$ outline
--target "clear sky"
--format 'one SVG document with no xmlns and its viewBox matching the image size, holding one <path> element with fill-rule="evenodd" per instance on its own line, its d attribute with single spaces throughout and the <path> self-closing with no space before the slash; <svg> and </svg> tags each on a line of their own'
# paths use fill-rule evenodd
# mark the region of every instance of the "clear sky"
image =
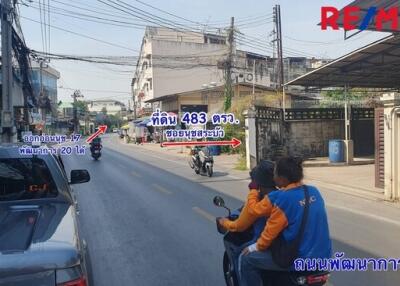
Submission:
<svg viewBox="0 0 400 286">
<path fill-rule="evenodd" d="M 280 4 L 283 24 L 283 43 L 288 55 L 303 54 L 309 56 L 313 55 L 328 58 L 336 58 L 386 35 L 375 32 L 365 32 L 345 42 L 343 31 L 321 31 L 319 26 L 321 6 L 333 6 L 341 8 L 352 1 L 348 0 L 306 0 L 302 1 L 294 0 L 269 1 L 251 0 L 205 0 L 199 1 L 177 0 L 141 0 L 155 7 L 191 20 L 196 22 L 207 23 L 213 26 L 223 27 L 228 25 L 232 15 L 240 25 L 239 30 L 247 36 L 255 37 L 264 42 L 268 48 L 262 49 L 261 45 L 257 43 L 257 50 L 248 46 L 240 48 L 264 54 L 271 55 L 270 39 L 269 35 L 273 29 L 273 25 L 268 15 L 272 13 L 274 4 Z M 144 27 L 124 27 L 107 25 L 69 17 L 73 15 L 68 11 L 73 11 L 75 16 L 82 14 L 88 14 L 94 17 L 103 17 L 123 21 L 154 25 L 141 19 L 136 19 L 125 12 L 110 7 L 98 0 L 50 0 L 50 20 L 51 26 L 57 27 L 116 44 L 122 47 L 117 47 L 52 28 L 48 38 L 51 53 L 75 55 L 137 56 L 144 32 Z M 52 61 L 51 65 L 60 71 L 61 77 L 59 84 L 59 99 L 66 101 L 71 101 L 72 89 L 81 89 L 86 99 L 107 98 L 113 98 L 127 103 L 130 96 L 130 83 L 135 67 L 125 66 L 121 67 L 71 61 Z M 41 24 L 22 18 L 22 27 L 27 44 L 31 49 L 43 51 Z M 40 22 L 39 2 L 48 2 L 49 0 L 20 0 L 30 6 L 21 6 L 21 16 Z M 134 0 L 122 0 L 150 14 L 189 25 L 193 24 L 148 7 Z M 117 14 L 115 18 L 104 14 Z M 98 11 L 94 14 L 88 10 Z M 109 0 L 101 1 L 111 3 Z"/>
</svg>

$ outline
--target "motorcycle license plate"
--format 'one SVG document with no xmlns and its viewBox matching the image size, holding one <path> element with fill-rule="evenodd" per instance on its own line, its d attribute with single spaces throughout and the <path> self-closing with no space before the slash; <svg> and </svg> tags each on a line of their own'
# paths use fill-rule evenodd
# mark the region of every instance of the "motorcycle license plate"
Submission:
<svg viewBox="0 0 400 286">
<path fill-rule="evenodd" d="M 99 150 L 95 150 L 94 153 L 97 154 L 99 153 Z"/>
</svg>

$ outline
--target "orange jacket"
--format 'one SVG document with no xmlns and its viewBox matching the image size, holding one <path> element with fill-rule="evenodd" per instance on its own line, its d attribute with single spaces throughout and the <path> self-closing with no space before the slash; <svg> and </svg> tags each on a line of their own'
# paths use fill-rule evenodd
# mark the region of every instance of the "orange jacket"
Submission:
<svg viewBox="0 0 400 286">
<path fill-rule="evenodd" d="M 223 226 L 230 231 L 235 232 L 240 232 L 245 230 L 253 224 L 259 217 L 268 217 L 267 224 L 263 232 L 257 242 L 257 249 L 260 251 L 265 251 L 270 246 L 272 242 L 288 225 L 288 221 L 284 212 L 278 207 L 272 204 L 268 196 L 266 196 L 260 200 L 259 197 L 259 192 L 256 190 L 251 190 L 248 196 L 247 201 L 238 219 L 234 221 L 225 221 Z"/>
<path fill-rule="evenodd" d="M 234 232 L 242 232 L 249 228 L 252 224 L 253 225 L 256 220 L 262 216 L 256 215 L 255 215 L 251 212 L 250 212 L 248 207 L 248 203 L 246 202 L 239 216 L 239 218 L 234 221 L 227 220 L 226 219 L 222 225 L 222 226 L 229 231 Z M 259 194 L 257 190 L 251 190 L 253 191 L 258 195 Z M 251 197 L 249 193 L 248 199 Z"/>
</svg>

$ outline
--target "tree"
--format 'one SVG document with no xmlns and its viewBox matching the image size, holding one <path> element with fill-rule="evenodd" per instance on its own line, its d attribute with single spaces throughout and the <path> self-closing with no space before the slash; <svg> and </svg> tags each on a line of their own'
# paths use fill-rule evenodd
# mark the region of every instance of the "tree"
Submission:
<svg viewBox="0 0 400 286">
<path fill-rule="evenodd" d="M 104 115 L 107 115 L 107 111 L 106 107 L 103 107 L 101 111 Z"/>
<path fill-rule="evenodd" d="M 76 101 L 76 103 L 73 103 L 73 107 L 76 107 L 78 112 L 78 114 L 86 114 L 84 113 L 88 112 L 88 107 L 87 102 L 83 101 Z"/>
</svg>

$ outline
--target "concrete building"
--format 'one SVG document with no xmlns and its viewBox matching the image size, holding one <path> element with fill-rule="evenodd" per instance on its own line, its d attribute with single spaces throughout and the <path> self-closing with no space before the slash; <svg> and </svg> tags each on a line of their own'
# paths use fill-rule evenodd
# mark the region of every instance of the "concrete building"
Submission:
<svg viewBox="0 0 400 286">
<path fill-rule="evenodd" d="M 224 101 L 225 101 L 224 92 L 224 85 L 206 88 L 185 92 L 167 95 L 150 100 L 148 103 L 161 102 L 161 111 L 173 112 L 178 114 L 185 112 L 206 112 L 210 114 L 223 111 Z M 242 104 L 249 104 L 252 97 L 256 105 L 265 105 L 277 107 L 280 107 L 282 99 L 281 95 L 277 93 L 275 89 L 262 85 L 254 85 L 254 96 L 252 96 L 253 92 L 253 86 L 249 83 L 235 83 L 233 87 L 232 107 L 237 103 Z M 289 107 L 293 97 L 289 92 L 286 96 L 286 102 Z M 296 99 L 299 96 L 295 96 Z"/>
<path fill-rule="evenodd" d="M 133 81 L 133 92 L 136 99 L 138 112 L 147 108 L 151 109 L 160 108 L 159 101 L 153 100 L 167 95 L 179 93 L 194 91 L 206 86 L 220 86 L 224 83 L 223 70 L 221 64 L 227 57 L 229 47 L 224 32 L 219 35 L 194 32 L 182 32 L 160 27 L 147 27 L 145 33 Z M 266 57 L 258 54 L 237 50 L 234 45 L 234 65 L 232 78 L 235 83 L 253 82 L 253 65 L 256 65 L 255 83 L 259 85 L 271 86 L 267 66 Z"/>
<path fill-rule="evenodd" d="M 94 100 L 88 102 L 88 109 L 90 113 L 100 113 L 104 111 L 109 115 L 115 115 L 119 113 L 122 115 L 122 113 L 126 112 L 126 105 L 121 102 L 114 100 Z"/>
<path fill-rule="evenodd" d="M 41 116 L 46 120 L 46 125 L 51 125 L 56 121 L 57 117 L 57 109 L 58 99 L 57 86 L 57 82 L 60 77 L 60 73 L 55 69 L 47 64 L 42 64 L 42 68 L 38 62 L 32 62 L 31 66 L 32 68 L 31 77 L 32 75 L 32 87 L 35 95 L 38 99 L 43 88 L 43 93 L 50 100 L 51 112 L 47 111 L 47 114 Z"/>
</svg>

